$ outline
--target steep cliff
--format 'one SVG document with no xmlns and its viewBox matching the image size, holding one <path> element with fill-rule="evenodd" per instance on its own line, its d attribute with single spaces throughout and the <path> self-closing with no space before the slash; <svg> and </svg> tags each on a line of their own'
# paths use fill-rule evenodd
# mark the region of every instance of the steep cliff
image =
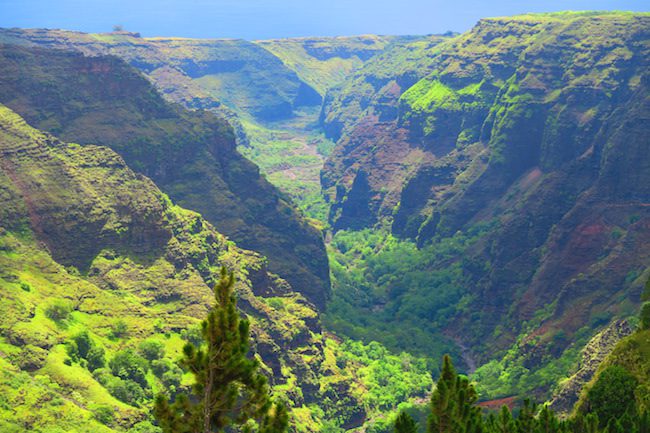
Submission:
<svg viewBox="0 0 650 433">
<path fill-rule="evenodd" d="M 375 56 L 355 77 L 327 96 L 322 117 L 326 130 L 339 141 L 321 176 L 332 205 L 329 221 L 336 230 L 388 225 L 396 237 L 416 240 L 425 253 L 447 244 L 482 226 L 480 239 L 462 248 L 459 254 L 433 261 L 431 271 L 461 265 L 463 277 L 453 281 L 462 303 L 456 305 L 456 317 L 441 332 L 470 343 L 479 360 L 488 360 L 496 349 L 513 347 L 525 369 L 534 368 L 563 353 L 581 328 L 594 330 L 607 317 L 630 314 L 633 305 L 622 299 L 639 299 L 641 275 L 647 273 L 650 256 L 650 157 L 648 152 L 649 104 L 650 15 L 628 13 L 558 13 L 481 20 L 471 31 L 430 47 L 424 59 L 384 64 L 382 81 L 369 70 L 382 68 L 383 56 Z M 421 321 L 431 320 L 430 309 L 422 305 Z"/>
<path fill-rule="evenodd" d="M 243 247 L 258 251 L 268 257 L 271 271 L 280 274 L 315 304 L 322 307 L 328 295 L 329 281 L 325 251 L 320 233 L 304 221 L 267 181 L 260 176 L 257 167 L 236 152 L 233 132 L 226 122 L 205 111 L 190 112 L 164 101 L 146 80 L 121 60 L 114 57 L 87 57 L 79 53 L 56 50 L 5 45 L 0 48 L 0 69 L 4 78 L 0 81 L 0 101 L 24 117 L 29 123 L 62 139 L 82 144 L 97 144 L 107 146 L 119 153 L 132 168 L 149 177 L 176 202 L 185 207 L 199 212 L 219 230 Z M 86 270 L 91 256 L 68 257 L 64 262 Z"/>
</svg>

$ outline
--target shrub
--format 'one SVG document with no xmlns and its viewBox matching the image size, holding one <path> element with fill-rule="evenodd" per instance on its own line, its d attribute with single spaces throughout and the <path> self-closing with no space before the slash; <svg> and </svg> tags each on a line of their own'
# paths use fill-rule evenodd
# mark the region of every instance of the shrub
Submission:
<svg viewBox="0 0 650 433">
<path fill-rule="evenodd" d="M 90 371 L 92 371 L 105 366 L 105 352 L 103 348 L 96 346 L 94 342 L 89 335 L 87 331 L 83 331 L 72 338 L 72 340 L 67 342 L 66 347 L 66 351 L 69 357 L 66 361 L 66 364 L 69 365 L 73 362 L 78 362 Z"/>
<path fill-rule="evenodd" d="M 125 321 L 121 320 L 119 320 L 113 324 L 111 328 L 111 334 L 113 338 L 122 338 L 127 336 L 128 334 L 128 326 Z"/>
<path fill-rule="evenodd" d="M 162 433 L 162 428 L 155 426 L 148 421 L 142 421 L 142 422 L 135 424 L 132 428 L 127 431 L 127 433 Z"/>
<path fill-rule="evenodd" d="M 61 300 L 55 300 L 54 302 L 45 308 L 45 315 L 50 319 L 56 322 L 60 322 L 68 319 L 70 314 L 72 310 L 70 305 L 66 302 Z"/>
<path fill-rule="evenodd" d="M 94 345 L 94 343 L 91 339 L 87 331 L 84 331 L 79 334 L 73 337 L 73 341 L 77 349 L 78 355 L 82 358 L 87 358 L 90 350 Z"/>
<path fill-rule="evenodd" d="M 197 347 L 199 347 L 204 341 L 201 329 L 199 326 L 193 326 L 181 332 L 181 337 L 186 341 Z"/>
<path fill-rule="evenodd" d="M 146 359 L 150 361 L 157 360 L 163 358 L 165 353 L 164 346 L 162 343 L 156 340 L 146 340 L 141 342 L 138 348 L 139 353 Z"/>
<path fill-rule="evenodd" d="M 163 374 L 161 379 L 163 384 L 168 390 L 170 395 L 174 395 L 181 384 L 182 378 L 183 373 L 181 369 L 174 365 L 175 367 L 168 371 Z"/>
<path fill-rule="evenodd" d="M 107 406 L 98 406 L 93 410 L 93 414 L 96 420 L 100 422 L 105 425 L 110 425 L 114 420 L 114 411 L 111 407 Z"/>
<path fill-rule="evenodd" d="M 118 352 L 108 364 L 113 375 L 124 379 L 128 379 L 143 386 L 147 386 L 146 375 L 148 368 L 148 362 L 143 358 L 129 349 Z"/>
<path fill-rule="evenodd" d="M 111 376 L 106 382 L 105 387 L 109 392 L 112 395 L 119 400 L 134 406 L 138 406 L 142 401 L 146 399 L 146 394 L 141 386 L 137 383 L 131 380 L 125 380 L 118 377 Z"/>
<path fill-rule="evenodd" d="M 152 371 L 157 377 L 161 378 L 165 372 L 169 371 L 172 367 L 172 365 L 170 361 L 165 359 L 160 359 L 162 360 L 155 360 L 151 362 L 151 367 Z"/>
<path fill-rule="evenodd" d="M 103 348 L 95 346 L 89 350 L 87 358 L 88 365 L 87 366 L 88 370 L 93 371 L 97 369 L 105 367 L 105 352 Z"/>
</svg>

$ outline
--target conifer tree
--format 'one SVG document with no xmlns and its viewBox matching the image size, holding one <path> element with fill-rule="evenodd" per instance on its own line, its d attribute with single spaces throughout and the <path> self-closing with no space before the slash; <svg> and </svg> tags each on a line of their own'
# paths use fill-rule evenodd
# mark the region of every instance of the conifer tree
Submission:
<svg viewBox="0 0 650 433">
<path fill-rule="evenodd" d="M 546 404 L 540 412 L 538 416 L 537 423 L 538 425 L 535 431 L 537 433 L 558 433 L 562 431 L 561 428 L 560 423 L 555 414 Z"/>
<path fill-rule="evenodd" d="M 480 409 L 475 404 L 478 399 L 478 395 L 468 379 L 457 374 L 450 357 L 446 354 L 443 358 L 441 374 L 431 398 L 431 411 L 429 415 L 428 433 L 472 433 L 480 431 L 482 423 Z"/>
<path fill-rule="evenodd" d="M 415 421 L 409 414 L 405 412 L 401 412 L 398 416 L 395 422 L 395 433 L 417 433 L 418 429 L 417 430 L 417 425 Z"/>
<path fill-rule="evenodd" d="M 526 398 L 523 403 L 516 421 L 517 433 L 527 433 L 532 432 L 535 424 L 535 415 L 537 411 L 537 406 L 534 402 L 533 404 L 530 399 Z"/>
<path fill-rule="evenodd" d="M 506 405 L 503 405 L 500 411 L 496 421 L 496 431 L 499 433 L 516 433 L 517 429 L 516 424 L 509 409 Z"/>
<path fill-rule="evenodd" d="M 258 370 L 258 362 L 247 357 L 249 346 L 249 324 L 247 320 L 241 319 L 236 308 L 236 298 L 233 292 L 234 284 L 234 276 L 223 267 L 220 280 L 214 288 L 216 303 L 202 324 L 202 333 L 204 344 L 198 347 L 189 342 L 184 348 L 182 363 L 194 376 L 193 396 L 179 395 L 170 403 L 165 395 L 158 395 L 155 404 L 154 413 L 164 433 L 222 433 L 231 425 L 243 425 L 251 420 L 258 421 L 260 433 L 280 433 L 286 431 L 288 422 L 287 408 L 280 404 L 273 405 L 270 398 L 267 380 Z"/>
</svg>

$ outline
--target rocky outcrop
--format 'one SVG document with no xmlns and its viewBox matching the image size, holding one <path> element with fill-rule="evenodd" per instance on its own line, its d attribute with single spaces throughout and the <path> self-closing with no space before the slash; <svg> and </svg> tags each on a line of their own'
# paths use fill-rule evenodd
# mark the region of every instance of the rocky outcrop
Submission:
<svg viewBox="0 0 650 433">
<path fill-rule="evenodd" d="M 553 410 L 564 415 L 568 415 L 578 400 L 582 391 L 586 384 L 590 382 L 601 364 L 612 351 L 619 341 L 633 332 L 632 328 L 628 322 L 624 320 L 616 320 L 592 338 L 582 351 L 582 355 L 578 369 L 573 375 L 561 383 L 560 387 L 554 394 L 549 405 Z"/>
</svg>

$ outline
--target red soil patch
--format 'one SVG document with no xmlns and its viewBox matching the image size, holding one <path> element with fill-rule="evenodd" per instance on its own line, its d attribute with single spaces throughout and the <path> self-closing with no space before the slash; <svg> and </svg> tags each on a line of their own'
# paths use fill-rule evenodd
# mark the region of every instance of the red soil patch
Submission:
<svg viewBox="0 0 650 433">
<path fill-rule="evenodd" d="M 512 396 L 513 397 L 509 397 L 481 402 L 477 405 L 483 409 L 490 410 L 499 410 L 505 404 L 510 410 L 514 409 L 516 397 Z"/>
</svg>

